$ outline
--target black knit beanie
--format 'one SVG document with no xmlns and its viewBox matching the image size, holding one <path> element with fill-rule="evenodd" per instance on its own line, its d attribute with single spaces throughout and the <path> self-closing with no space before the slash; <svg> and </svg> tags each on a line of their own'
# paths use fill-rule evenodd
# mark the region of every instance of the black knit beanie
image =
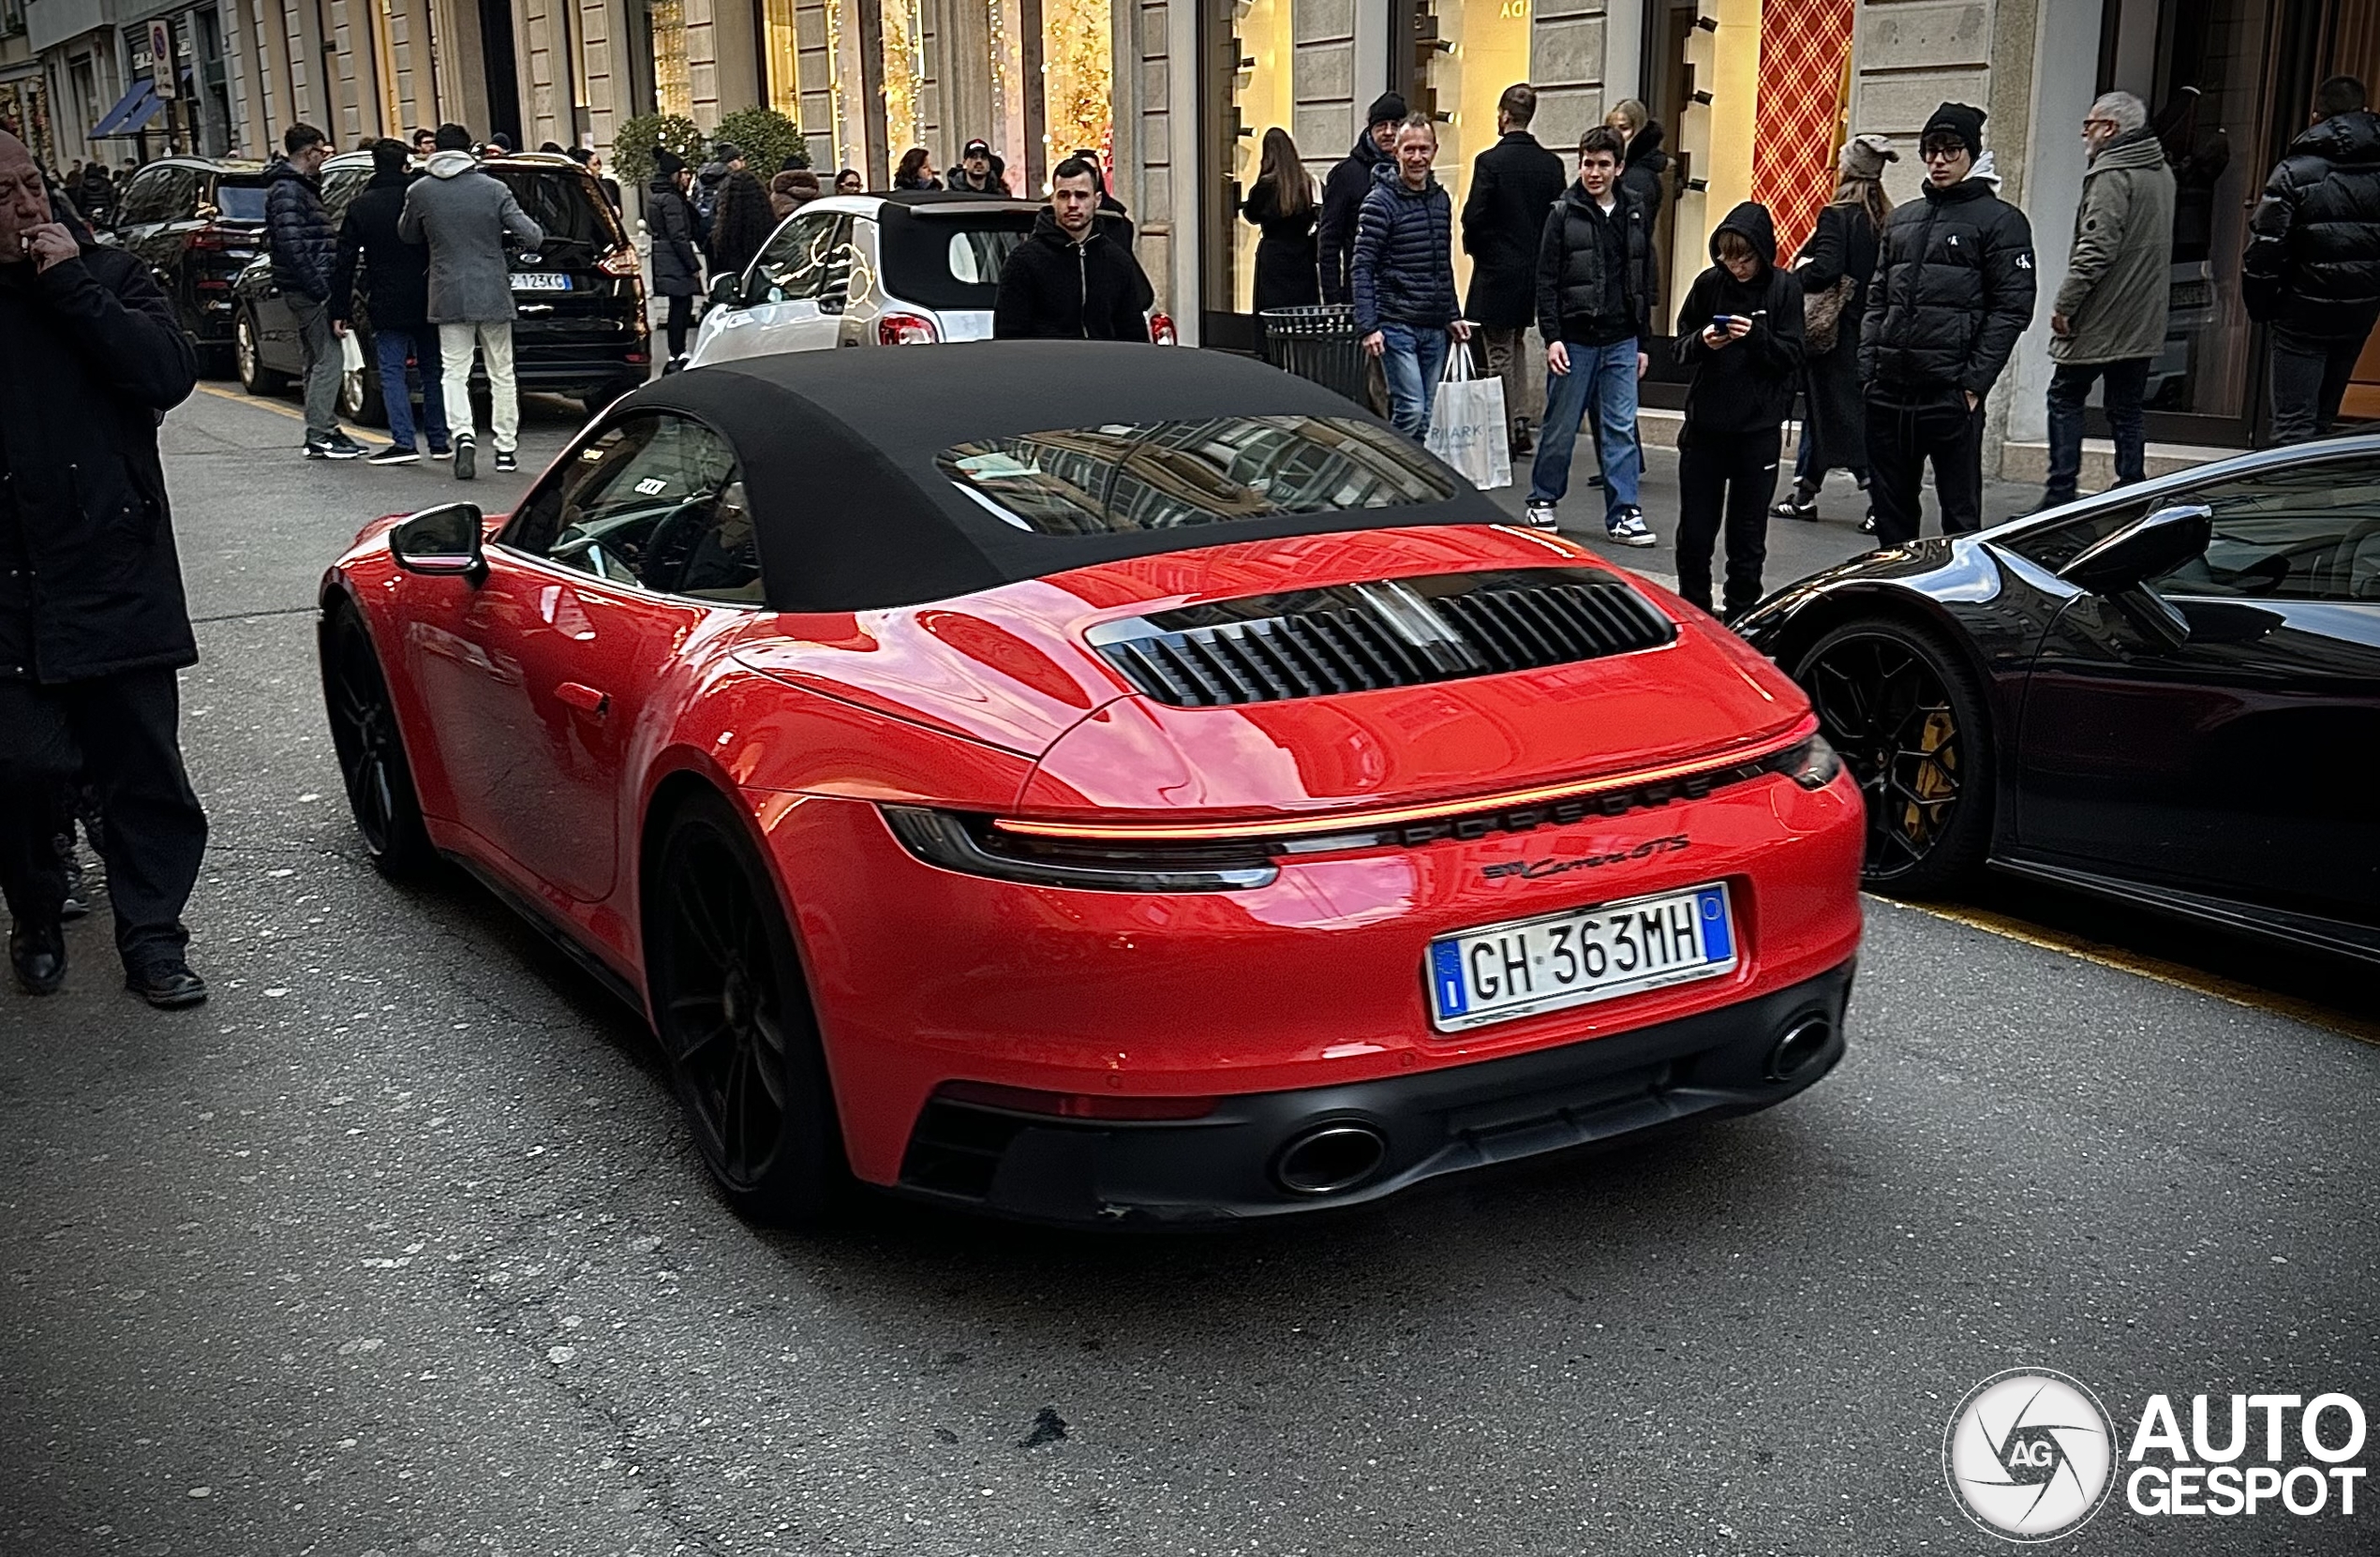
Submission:
<svg viewBox="0 0 2380 1557">
<path fill-rule="evenodd" d="M 1921 151 L 1926 141 L 1940 134 L 1954 137 L 1962 143 L 1971 158 L 1979 158 L 1983 153 L 1983 126 L 1986 115 L 1983 110 L 1960 103 L 1945 102 L 1938 107 L 1926 124 L 1920 139 Z"/>
</svg>

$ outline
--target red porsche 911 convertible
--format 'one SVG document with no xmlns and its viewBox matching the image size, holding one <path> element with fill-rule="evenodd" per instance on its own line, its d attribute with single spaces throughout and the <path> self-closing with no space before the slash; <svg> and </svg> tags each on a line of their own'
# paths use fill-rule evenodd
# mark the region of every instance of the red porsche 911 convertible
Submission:
<svg viewBox="0 0 2380 1557">
<path fill-rule="evenodd" d="M 500 521 L 460 504 L 370 524 L 324 580 L 320 645 L 329 714 L 362 838 L 386 871 L 459 861 L 650 1018 L 707 1163 L 740 1211 L 780 1221 L 813 1214 L 852 1179 L 944 1203 L 1049 1222 L 1207 1222 L 1366 1200 L 1440 1175 L 1782 1101 L 1835 1065 L 1860 931 L 1861 801 L 1792 682 L 1718 623 L 1555 536 L 1519 527 L 1452 471 L 1328 391 L 1239 357 L 1119 345 L 999 342 L 925 352 L 829 352 L 747 360 L 669 377 L 611 406 Z"/>
</svg>

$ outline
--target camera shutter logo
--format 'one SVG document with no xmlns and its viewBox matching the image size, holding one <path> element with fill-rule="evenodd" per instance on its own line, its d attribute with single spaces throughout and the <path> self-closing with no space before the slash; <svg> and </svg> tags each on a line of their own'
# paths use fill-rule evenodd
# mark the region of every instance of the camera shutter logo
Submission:
<svg viewBox="0 0 2380 1557">
<path fill-rule="evenodd" d="M 1954 1498 L 1970 1518 L 1989 1534 L 2018 1543 L 2046 1542 L 2075 1533 L 2099 1512 L 2113 1487 L 2117 1441 L 2106 1413 L 2089 1388 L 2068 1375 L 2045 1369 L 2019 1368 L 1993 1375 L 1970 1392 L 1952 1414 L 1944 1437 L 1944 1473 Z"/>
</svg>

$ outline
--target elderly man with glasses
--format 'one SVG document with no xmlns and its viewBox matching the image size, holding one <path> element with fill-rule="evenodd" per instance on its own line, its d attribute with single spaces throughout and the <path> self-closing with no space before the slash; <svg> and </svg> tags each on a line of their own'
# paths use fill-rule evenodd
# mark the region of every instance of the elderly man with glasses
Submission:
<svg viewBox="0 0 2380 1557">
<path fill-rule="evenodd" d="M 2052 304 L 2050 357 L 2057 365 L 2046 393 L 2049 455 L 2045 508 L 2077 497 L 2085 403 L 2094 381 L 2102 384 L 2115 447 L 2116 484 L 2145 480 L 2145 443 L 2141 410 L 2152 359 L 2163 347 L 2167 322 L 2177 184 L 2159 140 L 2148 126 L 2145 104 L 2131 93 L 2110 92 L 2093 103 L 2080 129 L 2090 157 L 2064 279 Z"/>
<path fill-rule="evenodd" d="M 1928 172 L 1922 199 L 1897 206 L 1885 227 L 1864 316 L 1861 352 L 1871 496 L 1881 546 L 1901 545 L 1919 535 L 1924 464 L 1932 460 L 1943 533 L 1970 532 L 1981 526 L 1981 445 L 1983 403 L 2033 315 L 2036 294 L 2031 232 L 2023 213 L 1998 199 L 1990 180 L 1971 176 L 1982 153 L 1983 110 L 1944 102 L 1927 122 L 1918 144 Z"/>
</svg>

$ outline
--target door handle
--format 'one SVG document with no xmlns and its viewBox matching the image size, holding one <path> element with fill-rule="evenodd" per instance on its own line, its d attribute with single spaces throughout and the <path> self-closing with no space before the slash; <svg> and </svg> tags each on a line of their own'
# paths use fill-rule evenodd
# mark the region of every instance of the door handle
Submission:
<svg viewBox="0 0 2380 1557">
<path fill-rule="evenodd" d="M 564 682 L 556 687 L 556 698 L 567 705 L 601 719 L 608 712 L 609 699 L 607 694 L 592 688 L 573 682 Z"/>
</svg>

